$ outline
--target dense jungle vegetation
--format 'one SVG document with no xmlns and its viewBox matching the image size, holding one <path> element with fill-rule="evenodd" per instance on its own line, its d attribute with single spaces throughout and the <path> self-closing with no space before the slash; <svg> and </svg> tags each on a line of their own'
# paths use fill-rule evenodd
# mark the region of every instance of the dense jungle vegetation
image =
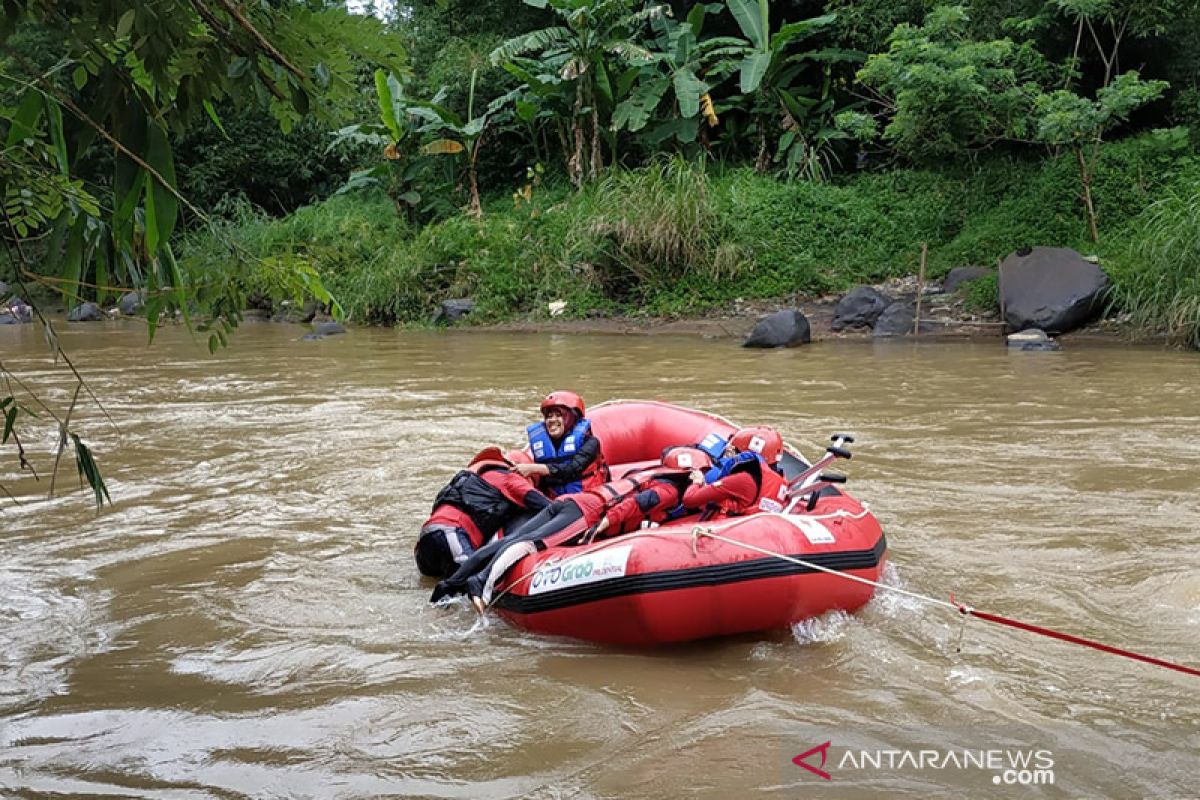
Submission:
<svg viewBox="0 0 1200 800">
<path fill-rule="evenodd" d="M 920 0 L 659 2 L 635 0 L 436 0 L 347 3 L 330 0 L 6 0 L 0 13 L 1 279 L 35 302 L 112 301 L 127 290 L 143 291 L 151 331 L 162 313 L 178 314 L 221 347 L 248 305 L 314 298 L 359 323 L 426 322 L 442 298 L 471 296 L 481 320 L 545 311 L 547 300 L 567 300 L 569 311 L 688 313 L 748 299 L 817 294 L 914 272 L 921 245 L 927 243 L 932 277 L 964 264 L 993 264 L 1021 245 L 1069 246 L 1098 257 L 1114 281 L 1113 304 L 1146 333 L 1197 346 L 1200 337 L 1200 6 L 1189 0 L 970 0 L 954 6 Z"/>
</svg>

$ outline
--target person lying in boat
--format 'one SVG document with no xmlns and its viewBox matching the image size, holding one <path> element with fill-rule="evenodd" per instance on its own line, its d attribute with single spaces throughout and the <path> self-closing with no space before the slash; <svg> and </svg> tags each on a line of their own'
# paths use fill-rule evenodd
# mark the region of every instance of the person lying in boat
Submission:
<svg viewBox="0 0 1200 800">
<path fill-rule="evenodd" d="M 703 465 L 709 463 L 707 455 L 693 448 L 680 447 L 669 450 L 664 456 L 662 464 L 645 468 L 590 490 L 557 498 L 514 534 L 486 545 L 464 561 L 455 573 L 438 584 L 430 598 L 433 603 L 445 597 L 466 593 L 481 612 L 490 600 L 494 584 L 520 559 L 540 549 L 567 542 L 574 537 L 587 538 L 589 530 L 603 523 L 605 531 L 612 532 L 634 528 L 642 519 L 661 520 L 679 504 L 686 485 L 703 483 Z"/>
<path fill-rule="evenodd" d="M 736 457 L 743 453 L 754 453 L 777 473 L 782 474 L 781 462 L 783 453 L 783 440 L 778 431 L 768 426 L 752 426 L 737 430 L 727 441 L 718 434 L 710 433 L 697 447 L 713 456 L 715 463 L 714 470 L 725 469 L 726 473 L 736 462 Z"/>
<path fill-rule="evenodd" d="M 519 449 L 502 454 L 499 448 L 489 447 L 474 456 L 466 469 L 458 472 L 436 497 L 432 513 L 422 527 L 413 553 L 420 573 L 431 577 L 446 578 L 462 563 L 523 511 L 538 512 L 548 506 L 549 500 L 535 488 L 531 480 L 517 473 L 513 466 L 533 463 L 529 455 Z"/>
<path fill-rule="evenodd" d="M 704 518 L 720 515 L 744 515 L 760 510 L 782 512 L 787 495 L 788 485 L 780 470 L 783 448 L 782 438 L 778 432 L 766 425 L 740 429 L 732 436 L 724 448 L 723 456 L 705 475 L 705 485 L 691 487 L 684 494 L 682 505 L 686 511 L 702 510 Z M 710 448 L 716 445 L 709 441 L 715 434 L 705 439 Z"/>
<path fill-rule="evenodd" d="M 686 513 L 682 504 L 683 492 L 690 488 L 704 485 L 704 473 L 714 465 L 709 454 L 697 448 L 679 446 L 670 448 L 664 453 L 663 465 L 688 469 L 688 483 L 681 488 L 678 481 L 661 481 L 621 501 L 604 513 L 600 520 L 585 532 L 584 543 L 597 539 L 607 538 L 638 529 L 644 522 L 661 523 Z"/>
<path fill-rule="evenodd" d="M 527 432 L 534 463 L 517 465 L 515 469 L 524 477 L 540 477 L 541 490 L 552 498 L 562 495 L 577 493 L 597 487 L 611 479 L 599 439 L 591 433 L 590 421 L 586 419 L 584 402 L 579 395 L 568 391 L 555 391 L 546 396 L 540 405 L 544 421 L 528 425 Z"/>
</svg>

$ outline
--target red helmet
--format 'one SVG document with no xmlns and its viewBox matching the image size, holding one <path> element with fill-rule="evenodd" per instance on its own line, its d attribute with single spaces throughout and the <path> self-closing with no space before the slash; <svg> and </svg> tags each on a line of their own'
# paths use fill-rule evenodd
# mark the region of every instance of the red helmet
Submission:
<svg viewBox="0 0 1200 800">
<path fill-rule="evenodd" d="M 547 395 L 541 403 L 540 409 L 544 416 L 551 407 L 560 407 L 574 412 L 577 422 L 585 417 L 585 406 L 581 397 L 573 392 L 565 391 L 556 391 Z"/>
<path fill-rule="evenodd" d="M 487 466 L 493 466 L 506 467 L 510 465 L 498 447 L 493 446 L 485 448 L 475 455 L 469 462 L 468 467 L 474 471 L 478 471 Z"/>
<path fill-rule="evenodd" d="M 695 469 L 708 470 L 712 465 L 712 461 L 710 456 L 702 450 L 692 447 L 677 447 L 669 450 L 662 460 L 664 466 L 685 471 Z"/>
<path fill-rule="evenodd" d="M 755 452 L 769 464 L 774 465 L 782 458 L 783 442 L 781 435 L 773 428 L 766 426 L 753 426 L 738 430 L 730 439 L 730 444 L 740 452 Z"/>
<path fill-rule="evenodd" d="M 530 454 L 523 450 L 515 449 L 504 453 L 505 460 L 512 464 L 532 464 L 534 462 Z"/>
</svg>

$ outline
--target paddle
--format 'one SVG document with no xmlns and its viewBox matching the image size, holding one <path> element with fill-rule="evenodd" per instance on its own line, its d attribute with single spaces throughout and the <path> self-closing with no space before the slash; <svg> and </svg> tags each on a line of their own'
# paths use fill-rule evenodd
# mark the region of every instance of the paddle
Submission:
<svg viewBox="0 0 1200 800">
<path fill-rule="evenodd" d="M 854 442 L 854 438 L 848 434 L 835 434 L 831 436 L 832 445 L 826 448 L 826 455 L 791 480 L 788 485 L 789 497 L 794 498 L 787 508 L 788 512 L 806 495 L 812 495 L 809 505 L 810 511 L 817 492 L 829 485 L 846 482 L 845 476 L 821 474 L 822 470 L 839 458 L 849 459 L 853 456 L 844 445 Z"/>
</svg>

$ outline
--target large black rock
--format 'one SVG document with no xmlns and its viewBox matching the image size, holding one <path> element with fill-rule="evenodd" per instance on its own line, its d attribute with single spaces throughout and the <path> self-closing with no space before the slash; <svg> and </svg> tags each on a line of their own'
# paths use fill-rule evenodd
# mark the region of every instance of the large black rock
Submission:
<svg viewBox="0 0 1200 800">
<path fill-rule="evenodd" d="M 139 310 L 144 307 L 144 300 L 143 293 L 138 291 L 131 291 L 122 295 L 118 302 L 117 307 L 122 316 L 135 316 Z"/>
<path fill-rule="evenodd" d="M 951 269 L 942 283 L 942 291 L 947 294 L 955 292 L 963 285 L 983 278 L 994 273 L 991 268 L 978 266 L 964 266 Z"/>
<path fill-rule="evenodd" d="M 1108 278 L 1099 266 L 1083 259 L 1077 252 L 1068 248 L 1038 247 L 1013 253 L 1001 263 L 999 275 L 1000 295 L 1005 321 L 1010 329 L 1018 331 L 1028 328 L 1039 328 L 1052 335 L 1060 334 L 1077 328 L 1095 319 L 1103 309 L 1109 284 Z"/>
<path fill-rule="evenodd" d="M 71 310 L 67 319 L 71 322 L 88 322 L 101 321 L 105 319 L 105 315 L 96 303 L 88 302 L 84 302 Z"/>
<path fill-rule="evenodd" d="M 450 299 L 442 301 L 440 309 L 433 318 L 433 324 L 452 324 L 462 319 L 474 311 L 475 305 L 471 299 Z"/>
<path fill-rule="evenodd" d="M 842 297 L 837 303 L 831 325 L 832 330 L 839 331 L 848 328 L 871 328 L 886 308 L 893 302 L 891 298 L 870 286 L 858 286 Z"/>
<path fill-rule="evenodd" d="M 12 297 L 0 306 L 0 324 L 21 324 L 33 322 L 33 309 L 22 299 L 18 297 Z"/>
<path fill-rule="evenodd" d="M 915 317 L 915 303 L 899 300 L 890 304 L 878 317 L 871 332 L 874 337 L 906 336 L 912 334 Z"/>
<path fill-rule="evenodd" d="M 809 322 L 803 313 L 797 309 L 786 309 L 771 314 L 759 320 L 752 332 L 743 342 L 742 347 L 761 348 L 788 347 L 811 342 L 811 330 Z"/>
<path fill-rule="evenodd" d="M 346 330 L 342 324 L 332 320 L 320 321 L 314 325 L 314 333 L 319 336 L 327 336 L 345 334 Z"/>
</svg>

